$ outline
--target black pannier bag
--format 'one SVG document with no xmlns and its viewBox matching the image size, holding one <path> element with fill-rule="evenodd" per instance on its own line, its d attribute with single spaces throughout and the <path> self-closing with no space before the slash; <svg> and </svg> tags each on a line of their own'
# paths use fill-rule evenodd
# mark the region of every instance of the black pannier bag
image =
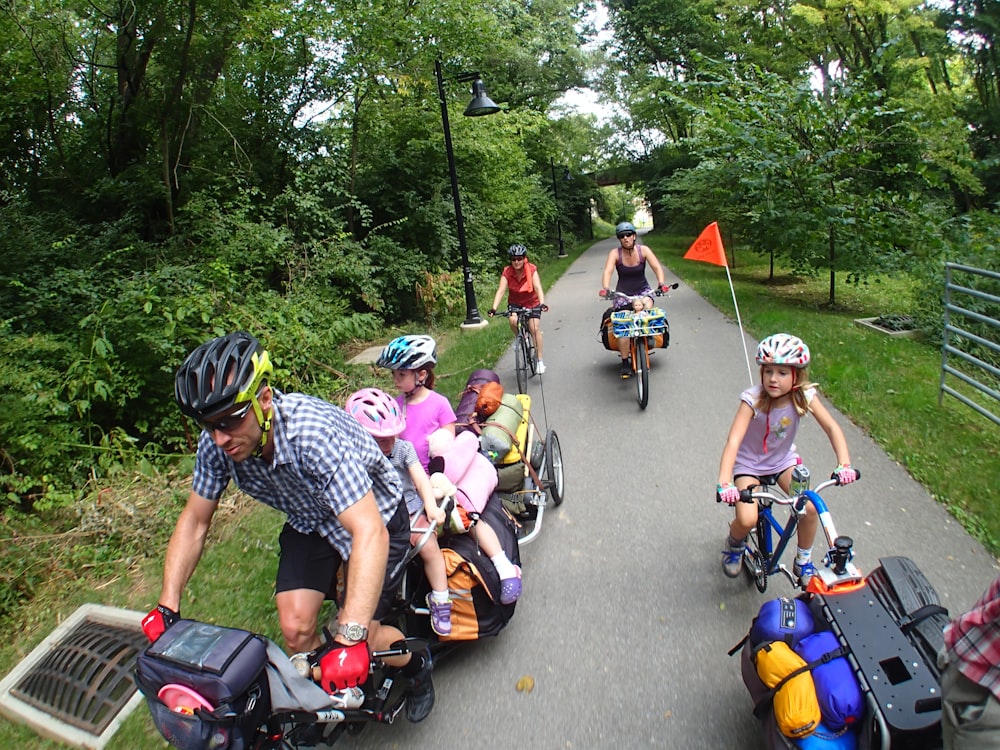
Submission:
<svg viewBox="0 0 1000 750">
<path fill-rule="evenodd" d="M 265 723 L 270 713 L 270 696 L 266 670 L 267 660 L 265 639 L 250 632 L 191 620 L 180 620 L 138 656 L 136 674 L 137 685 L 146 698 L 155 726 L 169 743 L 182 750 L 247 750 L 252 746 L 256 730 Z M 211 707 L 169 705 L 163 700 L 172 690 L 166 686 L 180 686 L 194 692 Z"/>
</svg>

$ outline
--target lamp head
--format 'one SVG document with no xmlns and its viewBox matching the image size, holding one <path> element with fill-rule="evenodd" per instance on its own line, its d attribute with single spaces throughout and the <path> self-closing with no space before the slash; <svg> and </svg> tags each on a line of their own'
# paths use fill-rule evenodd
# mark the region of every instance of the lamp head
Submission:
<svg viewBox="0 0 1000 750">
<path fill-rule="evenodd" d="M 501 109 L 487 94 L 484 83 L 480 78 L 476 78 L 472 84 L 473 98 L 464 112 L 464 116 L 471 117 L 476 117 L 495 114 Z"/>
</svg>

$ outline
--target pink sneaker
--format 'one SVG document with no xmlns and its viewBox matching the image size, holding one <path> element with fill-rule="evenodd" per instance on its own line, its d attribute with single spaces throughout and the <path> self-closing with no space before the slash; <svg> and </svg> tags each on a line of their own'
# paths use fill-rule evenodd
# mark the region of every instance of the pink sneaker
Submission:
<svg viewBox="0 0 1000 750">
<path fill-rule="evenodd" d="M 451 618 L 452 604 L 450 600 L 444 603 L 435 602 L 430 593 L 426 596 L 426 602 L 430 611 L 431 626 L 433 631 L 440 636 L 446 636 L 450 634 L 452 629 Z"/>
<path fill-rule="evenodd" d="M 522 572 L 520 566 L 515 565 L 516 576 L 514 577 L 501 580 L 500 585 L 501 596 L 500 599 L 501 604 L 506 605 L 512 604 L 518 600 L 522 592 Z"/>
</svg>

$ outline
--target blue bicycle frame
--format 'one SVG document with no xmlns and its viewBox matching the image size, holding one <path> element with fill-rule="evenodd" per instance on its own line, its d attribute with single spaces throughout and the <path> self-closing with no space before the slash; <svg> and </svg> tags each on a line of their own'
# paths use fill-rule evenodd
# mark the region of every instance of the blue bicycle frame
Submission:
<svg viewBox="0 0 1000 750">
<path fill-rule="evenodd" d="M 811 502 L 817 513 L 829 548 L 823 561 L 825 568 L 817 571 L 819 579 L 826 588 L 856 583 L 864 579 L 853 563 L 853 539 L 838 535 L 829 509 L 818 491 L 838 483 L 832 479 L 792 497 L 779 496 L 769 491 L 755 488 L 744 492 L 741 501 L 758 502 L 758 519 L 756 528 L 751 531 L 743 559 L 744 566 L 760 592 L 765 592 L 768 576 L 784 573 L 795 587 L 801 586 L 793 574 L 781 564 L 781 559 L 798 526 L 798 516 L 805 512 L 806 504 Z M 776 518 L 773 509 L 774 504 L 790 506 L 790 517 L 784 525 Z"/>
</svg>

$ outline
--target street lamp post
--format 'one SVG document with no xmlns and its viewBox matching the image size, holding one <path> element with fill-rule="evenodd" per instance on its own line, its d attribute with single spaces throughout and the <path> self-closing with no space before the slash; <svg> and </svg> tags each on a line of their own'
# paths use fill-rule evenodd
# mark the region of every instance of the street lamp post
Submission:
<svg viewBox="0 0 1000 750">
<path fill-rule="evenodd" d="M 559 204 L 554 160 L 550 156 L 550 166 L 552 183 L 554 198 L 556 206 L 556 215 L 558 239 L 558 258 L 563 258 L 567 257 L 564 247 L 561 225 L 561 220 Z"/>
<path fill-rule="evenodd" d="M 467 313 L 462 328 L 476 328 L 486 325 L 478 310 L 475 294 L 472 271 L 469 259 L 452 141 L 444 84 L 444 77 L 441 63 L 438 59 L 435 63 L 435 70 L 451 184 L 456 220 L 456 229 L 463 267 L 464 288 Z M 464 73 L 451 77 L 455 80 L 465 82 L 472 81 L 473 99 L 463 114 L 472 117 L 484 116 L 497 113 L 501 110 L 488 96 L 479 73 Z"/>
</svg>

